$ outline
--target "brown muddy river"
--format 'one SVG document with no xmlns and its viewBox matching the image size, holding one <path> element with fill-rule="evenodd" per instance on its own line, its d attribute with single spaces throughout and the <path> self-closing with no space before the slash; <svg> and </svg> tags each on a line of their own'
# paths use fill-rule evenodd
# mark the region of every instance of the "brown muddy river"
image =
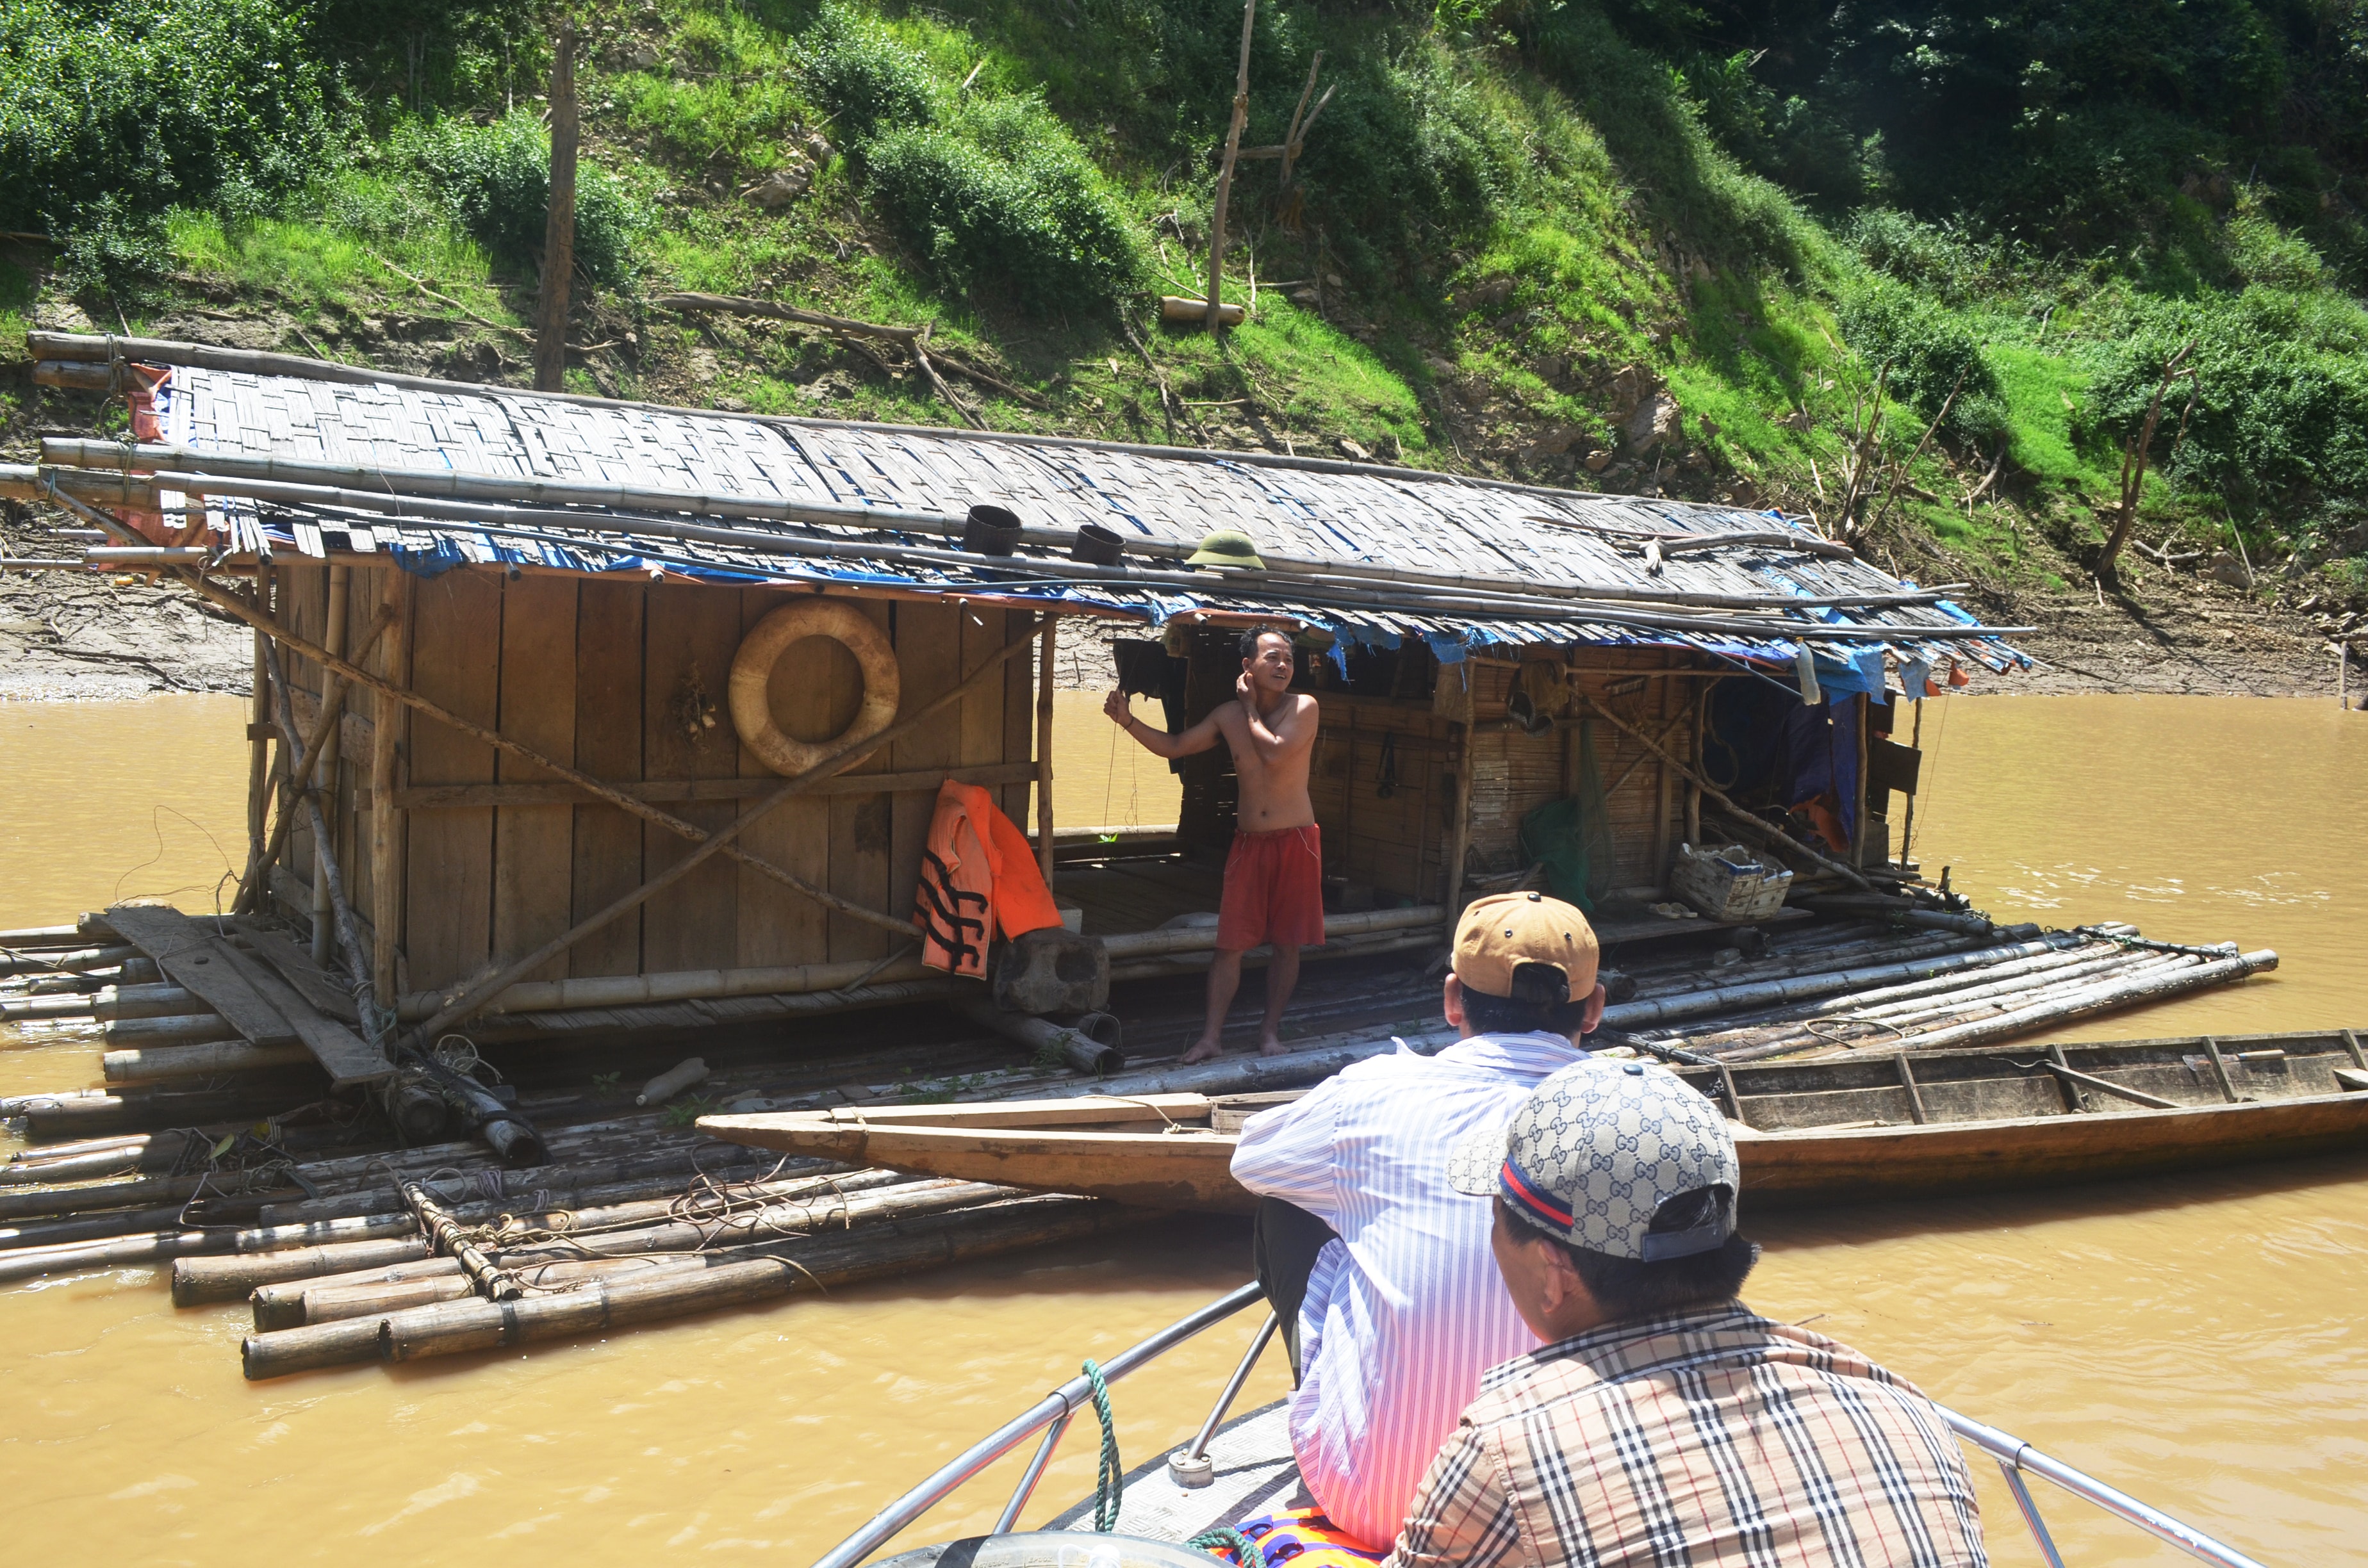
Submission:
<svg viewBox="0 0 2368 1568">
<path fill-rule="evenodd" d="M 245 1308 L 175 1312 L 151 1268 L 0 1290 L 0 1465 L 17 1555 L 32 1560 L 370 1565 L 528 1554 L 596 1565 L 757 1553 L 804 1562 L 919 1476 L 1053 1385 L 1246 1277 L 1242 1233 L 1214 1221 L 975 1266 L 923 1280 L 485 1360 L 350 1369 L 250 1387 L 237 1372 Z M 2331 1160 L 2075 1192 L 1838 1210 L 1754 1226 L 1768 1254 L 1746 1295 L 1757 1308 L 1854 1342 L 1935 1394 L 2183 1517 L 2269 1563 L 2368 1563 L 2367 1162 Z M 2238 989 L 2089 1025 L 2092 1037 L 2368 1024 L 2368 974 L 2358 933 L 2368 915 L 2368 717 L 2288 700 L 2141 697 L 1961 699 L 1928 703 L 1917 851 L 1998 916 L 2065 923 L 2127 916 L 2156 936 L 2278 948 L 2286 967 Z M 53 921 L 120 895 L 158 892 L 197 910 L 244 841 L 242 703 L 174 697 L 132 703 L 0 707 L 0 926 Z M 1131 760 L 1081 694 L 1064 694 L 1057 807 L 1064 823 L 1173 820 L 1166 771 Z M 1186 1437 L 1252 1328 L 1247 1315 L 1116 1388 L 1122 1450 L 1130 1466 Z M 2036 1483 L 2066 1558 L 2078 1566 L 2186 1560 Z M 0 1050 L 0 1093 L 87 1081 L 88 1046 Z M 985 1528 L 1018 1467 L 1010 1460 L 914 1530 L 915 1541 Z M 2039 1561 L 1994 1471 L 1976 1468 L 1992 1554 L 2002 1564 Z M 1030 1523 L 1091 1487 L 1094 1443 L 1078 1429 L 1039 1493 Z M 1270 1358 L 1249 1397 L 1273 1398 L 1286 1380 Z"/>
</svg>

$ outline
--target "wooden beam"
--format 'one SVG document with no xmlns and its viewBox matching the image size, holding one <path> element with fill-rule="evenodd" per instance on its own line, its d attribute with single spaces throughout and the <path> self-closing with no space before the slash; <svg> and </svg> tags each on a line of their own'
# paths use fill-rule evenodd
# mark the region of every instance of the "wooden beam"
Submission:
<svg viewBox="0 0 2368 1568">
<path fill-rule="evenodd" d="M 946 779 L 989 787 L 1035 781 L 1039 773 L 1035 762 L 1021 762 L 966 767 L 955 767 L 878 774 L 848 774 L 819 781 L 803 792 L 817 796 L 862 795 L 936 791 Z M 584 803 L 584 790 L 570 783 L 519 783 L 407 787 L 392 790 L 392 801 L 397 811 L 408 811 Z M 661 779 L 610 783 L 610 788 L 643 801 L 673 803 L 759 799 L 779 787 L 778 776 L 709 779 Z M 359 809 L 371 809 L 377 798 L 374 792 L 364 797 Z"/>
<path fill-rule="evenodd" d="M 548 102 L 552 120 L 547 221 L 535 339 L 535 383 L 539 392 L 564 392 L 574 251 L 579 129 L 574 72 L 576 38 L 574 17 L 563 14 L 555 39 Z"/>
<path fill-rule="evenodd" d="M 407 709 L 384 692 L 374 692 L 372 711 L 374 729 L 370 789 L 370 810 L 374 993 L 391 998 L 401 993 L 400 956 L 404 892 L 404 822 L 395 789 L 406 754 Z M 381 615 L 387 625 L 383 666 L 393 683 L 407 686 L 414 577 L 392 563 L 384 566 Z"/>
<path fill-rule="evenodd" d="M 1053 887 L 1054 872 L 1054 822 L 1052 792 L 1053 771 L 1051 755 L 1054 720 L 1055 653 L 1057 635 L 1057 617 L 1047 613 L 1039 651 L 1035 774 L 1040 868 L 1048 891 Z"/>
</svg>

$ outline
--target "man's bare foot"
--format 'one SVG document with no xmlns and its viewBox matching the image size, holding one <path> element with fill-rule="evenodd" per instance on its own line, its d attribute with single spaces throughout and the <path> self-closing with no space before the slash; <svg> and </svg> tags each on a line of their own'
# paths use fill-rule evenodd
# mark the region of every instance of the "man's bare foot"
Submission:
<svg viewBox="0 0 2368 1568">
<path fill-rule="evenodd" d="M 1262 1056 L 1270 1057 L 1286 1054 L 1290 1049 L 1277 1036 L 1269 1034 L 1261 1040 L 1259 1050 Z"/>
<path fill-rule="evenodd" d="M 1180 1064 L 1190 1065 L 1212 1060 L 1221 1054 L 1222 1047 L 1220 1040 L 1213 1036 L 1204 1036 L 1184 1053 L 1180 1059 Z"/>
</svg>

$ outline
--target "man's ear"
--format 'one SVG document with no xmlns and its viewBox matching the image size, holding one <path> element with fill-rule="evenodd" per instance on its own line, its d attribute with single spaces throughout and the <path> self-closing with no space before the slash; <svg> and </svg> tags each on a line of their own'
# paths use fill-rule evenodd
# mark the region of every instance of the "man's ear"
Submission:
<svg viewBox="0 0 2368 1568">
<path fill-rule="evenodd" d="M 1599 981 L 1584 1006 L 1580 1034 L 1593 1033 L 1600 1025 L 1605 1009 L 1608 993 L 1605 986 Z"/>
<path fill-rule="evenodd" d="M 1461 1033 L 1466 1028 L 1462 985 L 1459 977 L 1450 971 L 1444 982 L 1442 1002 L 1443 1016 L 1449 1026 Z"/>
<path fill-rule="evenodd" d="M 1581 1296 L 1592 1300 L 1567 1253 L 1541 1233 L 1533 1238 L 1540 1247 L 1539 1256 L 1543 1265 L 1538 1277 L 1543 1294 L 1542 1304 L 1548 1318 L 1558 1315 L 1567 1303 Z"/>
</svg>

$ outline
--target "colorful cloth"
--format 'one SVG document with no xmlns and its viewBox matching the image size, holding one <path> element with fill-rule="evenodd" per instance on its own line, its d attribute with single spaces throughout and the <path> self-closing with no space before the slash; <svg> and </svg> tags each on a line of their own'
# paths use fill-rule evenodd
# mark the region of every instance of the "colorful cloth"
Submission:
<svg viewBox="0 0 2368 1568">
<path fill-rule="evenodd" d="M 1242 1522 L 1237 1528 L 1258 1546 L 1265 1568 L 1368 1568 L 1386 1555 L 1386 1550 L 1369 1546 L 1338 1528 L 1320 1508 L 1290 1509 Z"/>
<path fill-rule="evenodd" d="M 1317 1255 L 1297 1317 L 1302 1379 L 1287 1415 L 1291 1442 L 1311 1497 L 1357 1540 L 1394 1540 L 1425 1471 L 1481 1386 L 1483 1372 L 1538 1344 L 1516 1313 L 1490 1252 L 1491 1203 L 1456 1192 L 1447 1181 L 1448 1155 L 1459 1140 L 1484 1128 L 1500 1132 L 1532 1089 L 1552 1074 L 1585 1057 L 1565 1036 L 1525 1034 L 1471 1037 L 1429 1058 L 1406 1051 L 1353 1064 L 1296 1102 L 1258 1114 L 1245 1122 L 1231 1169 L 1247 1190 L 1294 1204 L 1338 1233 Z"/>
<path fill-rule="evenodd" d="M 1031 847 L 984 788 L 948 779 L 941 785 L 925 852 L 913 920 L 924 932 L 922 960 L 929 967 L 973 978 L 984 978 L 988 940 L 998 930 L 1008 938 L 1063 923 Z"/>
<path fill-rule="evenodd" d="M 1846 1346 L 1730 1304 L 1615 1324 L 1533 1351 L 1494 1369 L 1425 1479 L 1386 1567 L 1686 1568 L 1986 1568 L 1976 1503 L 1962 1453 L 1945 1423 L 1924 1395 Z"/>
<path fill-rule="evenodd" d="M 1269 941 L 1278 946 L 1321 946 L 1325 941 L 1320 834 L 1315 824 L 1263 833 L 1235 833 L 1227 858 L 1220 912 L 1218 948 L 1237 952 Z"/>
</svg>

